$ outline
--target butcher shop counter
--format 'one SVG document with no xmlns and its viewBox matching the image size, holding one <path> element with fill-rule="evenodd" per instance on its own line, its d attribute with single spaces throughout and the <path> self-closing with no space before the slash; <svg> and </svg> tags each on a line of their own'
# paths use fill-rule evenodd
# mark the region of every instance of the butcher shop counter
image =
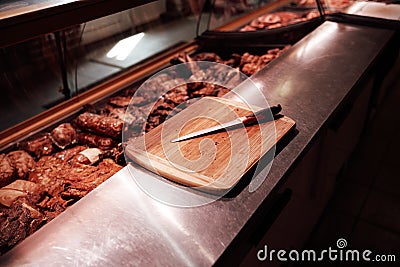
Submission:
<svg viewBox="0 0 400 267">
<path fill-rule="evenodd" d="M 164 183 L 152 173 L 137 166 L 128 165 L 70 208 L 0 258 L 0 265 L 5 266 L 79 265 L 114 266 L 142 265 L 183 266 L 205 266 L 229 263 L 238 264 L 256 240 L 260 240 L 274 221 L 277 206 L 284 207 L 290 196 L 285 189 L 290 175 L 328 126 L 340 120 L 343 107 L 359 94 L 359 86 L 373 71 L 395 35 L 395 31 L 325 21 L 321 26 L 301 40 L 279 58 L 253 76 L 253 81 L 261 90 L 270 104 L 280 103 L 283 108 L 283 113 L 296 121 L 296 132 L 279 148 L 267 177 L 257 190 L 251 193 L 248 186 L 241 187 L 236 193 L 208 203 L 191 207 L 177 207 L 160 202 L 144 191 L 135 177 L 152 184 L 173 198 L 198 201 L 202 201 L 208 196 L 188 191 L 171 183 Z M 246 83 L 237 92 L 251 104 L 259 104 L 254 91 L 246 90 Z M 256 178 L 264 179 L 266 172 L 261 170 Z M 224 96 L 239 100 L 234 94 Z"/>
</svg>

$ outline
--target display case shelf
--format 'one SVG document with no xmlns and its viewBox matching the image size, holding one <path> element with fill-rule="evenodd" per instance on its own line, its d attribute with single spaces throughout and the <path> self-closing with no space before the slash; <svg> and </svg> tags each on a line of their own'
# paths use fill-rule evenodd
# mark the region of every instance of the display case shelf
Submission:
<svg viewBox="0 0 400 267">
<path fill-rule="evenodd" d="M 74 0 L 28 0 L 24 1 L 3 1 L 0 4 L 0 34 L 4 37 L 0 39 L 0 47 L 6 46 L 26 40 L 37 36 L 43 34 L 56 31 L 70 26 L 75 25 L 118 12 L 148 3 L 153 2 L 152 0 L 123 0 L 119 1 L 103 0 L 88 0 L 84 1 Z"/>
</svg>

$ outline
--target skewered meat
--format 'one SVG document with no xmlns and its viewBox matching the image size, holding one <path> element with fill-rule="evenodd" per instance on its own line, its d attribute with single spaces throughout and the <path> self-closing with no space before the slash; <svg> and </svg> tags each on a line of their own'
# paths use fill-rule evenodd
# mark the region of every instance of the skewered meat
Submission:
<svg viewBox="0 0 400 267">
<path fill-rule="evenodd" d="M 123 122 L 122 120 L 109 117 L 101 115 L 90 113 L 83 113 L 78 116 L 74 121 L 75 123 L 80 129 L 96 133 L 102 135 L 111 136 L 109 137 L 119 138 L 121 134 L 123 126 Z"/>
<path fill-rule="evenodd" d="M 35 162 L 33 158 L 26 152 L 22 150 L 19 150 L 8 153 L 7 156 L 9 158 L 11 165 L 15 168 L 17 173 L 17 177 L 20 179 L 25 179 L 27 176 L 30 170 L 34 168 L 35 164 Z"/>
<path fill-rule="evenodd" d="M 26 151 L 32 155 L 38 158 L 44 155 L 49 155 L 53 153 L 54 151 L 53 147 L 53 143 L 48 133 L 44 133 L 35 136 L 19 144 L 19 148 Z"/>
<path fill-rule="evenodd" d="M 79 143 L 83 145 L 86 145 L 90 147 L 97 147 L 104 150 L 110 149 L 115 146 L 115 142 L 112 138 L 108 137 L 99 136 L 91 133 L 78 133 L 77 138 Z"/>
<path fill-rule="evenodd" d="M 70 123 L 65 123 L 61 124 L 52 130 L 51 135 L 53 142 L 56 145 L 60 148 L 63 149 L 69 145 L 74 144 L 76 141 L 76 132 L 75 130 Z"/>
</svg>

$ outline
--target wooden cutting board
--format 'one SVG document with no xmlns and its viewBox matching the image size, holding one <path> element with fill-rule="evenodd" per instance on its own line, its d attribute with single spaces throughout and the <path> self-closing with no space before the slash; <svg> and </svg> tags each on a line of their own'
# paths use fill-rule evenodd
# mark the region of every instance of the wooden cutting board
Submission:
<svg viewBox="0 0 400 267">
<path fill-rule="evenodd" d="M 204 97 L 166 121 L 140 138 L 136 139 L 128 144 L 125 151 L 128 157 L 140 165 L 166 178 L 184 185 L 207 191 L 222 190 L 227 190 L 233 187 L 247 171 L 291 129 L 295 126 L 295 121 L 285 116 L 273 121 L 227 131 L 223 131 L 171 144 L 170 140 L 186 134 L 232 120 L 238 117 L 252 114 L 250 107 L 243 103 L 216 97 Z M 255 111 L 262 108 L 252 106 Z"/>
</svg>

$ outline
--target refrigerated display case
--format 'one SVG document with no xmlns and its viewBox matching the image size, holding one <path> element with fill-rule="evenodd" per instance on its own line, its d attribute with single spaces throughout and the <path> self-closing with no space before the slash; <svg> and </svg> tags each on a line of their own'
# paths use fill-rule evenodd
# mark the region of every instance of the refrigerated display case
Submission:
<svg viewBox="0 0 400 267">
<path fill-rule="evenodd" d="M 155 1 L 117 14 L 80 24 L 21 43 L 3 48 L 3 81 L 15 94 L 5 110 L 14 110 L 14 106 L 31 109 L 26 103 L 33 99 L 40 108 L 9 124 L 5 124 L 1 133 L 2 161 L 11 162 L 17 149 L 28 161 L 17 180 L 14 165 L 10 180 L 1 188 L 3 197 L 2 219 L 7 221 L 12 215 L 9 207 L 18 211 L 17 216 L 29 215 L 26 220 L 18 223 L 20 233 L 18 237 L 11 231 L 2 231 L 5 251 L 29 235 L 33 235 L 1 257 L 0 262 L 12 264 L 27 262 L 34 264 L 58 263 L 103 264 L 128 265 L 137 263 L 210 264 L 229 262 L 247 252 L 255 241 L 261 239 L 292 197 L 292 192 L 299 194 L 297 185 L 284 191 L 290 171 L 294 169 L 332 121 L 341 121 L 343 105 L 356 97 L 361 89 L 356 86 L 375 70 L 382 53 L 390 48 L 394 31 L 323 21 L 323 15 L 309 21 L 277 28 L 248 32 L 236 31 L 263 12 L 287 4 L 287 1 L 259 2 L 246 1 L 249 7 L 246 11 L 241 1 L 228 12 L 218 8 L 218 1 L 200 11 L 198 7 L 167 5 L 166 1 Z M 133 173 L 180 197 L 191 199 L 200 197 L 173 183 L 163 183 L 158 176 L 135 165 L 125 166 L 120 134 L 125 110 L 138 87 L 151 75 L 164 68 L 174 64 L 198 60 L 210 60 L 237 68 L 252 78 L 268 101 L 283 104 L 285 113 L 295 119 L 298 129 L 279 145 L 274 165 L 263 184 L 255 192 L 248 192 L 246 183 L 235 188 L 235 194 L 200 207 L 182 208 L 168 206 L 152 198 L 130 177 Z M 218 88 L 202 90 L 206 86 L 187 92 L 165 109 L 171 110 L 185 99 L 210 95 L 241 101 Z M 244 87 L 238 94 L 253 105 L 261 105 L 255 91 Z M 166 114 L 159 114 L 154 125 L 139 130 L 148 131 L 166 118 Z M 33 77 L 38 77 L 36 93 L 28 85 Z M 144 122 L 139 108 L 133 121 Z M 215 27 L 212 17 L 222 13 Z M 39 47 L 37 55 L 25 47 Z M 94 153 L 97 157 L 92 163 L 87 153 Z M 316 212 L 309 225 L 313 225 L 320 212 Z M 356 50 L 368 40 L 365 50 Z M 268 174 L 261 171 L 258 176 L 263 179 Z M 107 131 L 100 127 L 102 123 L 108 125 Z M 17 192 L 10 200 L 9 192 Z M 343 70 L 342 65 L 348 66 L 349 71 Z M 265 227 L 263 219 L 269 222 Z"/>
<path fill-rule="evenodd" d="M 233 48 L 229 51 L 214 48 L 212 52 L 213 58 L 204 58 L 205 48 L 194 42 L 197 19 L 196 9 L 189 12 L 182 6 L 173 11 L 164 0 L 148 4 L 51 33 L 14 45 L 3 47 L 4 67 L 4 103 L 10 102 L 11 106 L 4 105 L 4 112 L 10 116 L 3 119 L 1 136 L 2 160 L 6 163 L 2 185 L 2 194 L 6 199 L 9 193 L 28 188 L 29 195 L 16 193 L 11 199 L 2 201 L 6 215 L 3 219 L 8 220 L 11 210 L 25 211 L 20 202 L 12 206 L 16 199 L 23 199 L 38 216 L 20 224 L 20 238 L 15 238 L 9 228 L 3 229 L 5 240 L 1 251 L 5 251 L 55 217 L 120 169 L 125 163 L 122 152 L 121 134 L 124 112 L 133 94 L 147 76 L 182 59 L 178 51 L 184 50 L 184 61 L 209 60 L 230 65 L 250 76 L 276 58 L 288 48 L 283 45 Z M 173 91 L 170 98 L 175 101 L 161 103 L 163 110 L 155 109 L 154 116 L 149 117 L 146 132 L 164 121 L 170 110 L 185 100 L 206 96 L 221 96 L 227 92 L 219 88 L 197 86 L 178 98 Z M 146 118 L 139 107 L 131 122 L 134 128 Z M 23 172 L 18 176 L 14 173 L 19 171 L 14 154 L 25 158 Z M 14 108 L 12 103 L 17 103 L 26 113 Z M 101 125 L 105 125 L 110 130 L 100 131 Z M 94 156 L 94 161 L 85 161 Z M 32 68 L 33 63 L 40 67 Z M 148 100 L 142 99 L 141 104 Z"/>
</svg>

